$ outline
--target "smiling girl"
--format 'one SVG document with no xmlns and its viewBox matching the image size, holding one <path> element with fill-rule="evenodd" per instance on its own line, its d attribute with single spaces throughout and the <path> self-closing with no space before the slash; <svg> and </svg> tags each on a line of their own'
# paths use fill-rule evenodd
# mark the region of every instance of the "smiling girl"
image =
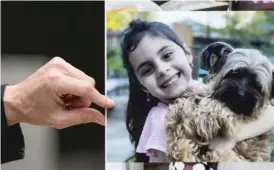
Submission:
<svg viewBox="0 0 274 170">
<path fill-rule="evenodd" d="M 168 161 L 166 154 L 166 150 L 165 119 L 168 109 L 168 104 L 184 93 L 187 88 L 191 88 L 199 90 L 204 85 L 192 79 L 192 56 L 190 50 L 185 43 L 182 42 L 174 31 L 168 25 L 158 22 L 148 22 L 139 20 L 135 20 L 130 23 L 128 28 L 123 32 L 123 36 L 121 42 L 122 56 L 125 68 L 127 69 L 129 80 L 129 99 L 127 107 L 126 123 L 130 138 L 134 144 L 136 149 L 136 162 L 164 162 Z M 220 140 L 215 140 L 211 146 L 213 149 L 215 144 L 219 147 L 215 142 Z M 244 139 L 255 134 L 249 133 Z M 232 142 L 228 142 L 229 145 L 230 147 Z M 223 142 L 224 146 L 227 143 Z"/>
</svg>

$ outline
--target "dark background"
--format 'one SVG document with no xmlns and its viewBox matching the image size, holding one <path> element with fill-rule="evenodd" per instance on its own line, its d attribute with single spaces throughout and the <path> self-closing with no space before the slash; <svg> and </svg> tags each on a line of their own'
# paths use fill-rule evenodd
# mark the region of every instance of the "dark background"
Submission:
<svg viewBox="0 0 274 170">
<path fill-rule="evenodd" d="M 104 47 L 104 2 L 97 2 L 1 2 L 1 50 L 2 54 L 39 54 L 49 56 L 49 60 L 55 56 L 60 56 L 71 64 L 96 80 L 96 87 L 98 91 L 104 94 L 105 88 Z M 104 154 L 105 138 L 104 127 L 96 124 L 86 124 L 68 128 L 61 130 L 56 130 L 58 141 L 59 150 L 55 151 L 62 157 L 62 155 L 76 151 L 85 151 L 96 152 L 100 151 L 103 165 L 104 163 Z M 98 109 L 104 114 L 104 109 Z"/>
<path fill-rule="evenodd" d="M 255 3 L 252 1 L 253 2 L 247 1 L 240 1 L 236 2 L 232 2 L 232 9 L 230 10 L 239 11 L 263 11 L 274 10 L 274 2 L 263 3 L 262 1 L 258 2 L 259 3 Z"/>
</svg>

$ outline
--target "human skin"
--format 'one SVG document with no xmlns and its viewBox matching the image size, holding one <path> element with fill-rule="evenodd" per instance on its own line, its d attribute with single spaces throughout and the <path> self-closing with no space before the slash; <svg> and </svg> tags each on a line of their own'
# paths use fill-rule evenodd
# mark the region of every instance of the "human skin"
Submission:
<svg viewBox="0 0 274 170">
<path fill-rule="evenodd" d="M 219 137 L 215 138 L 210 143 L 210 148 L 218 151 L 221 153 L 223 153 L 234 148 L 237 143 L 238 142 L 251 138 L 258 136 L 271 130 L 274 126 L 274 107 L 270 105 L 269 105 L 262 115 L 255 120 L 241 125 L 241 128 L 239 128 L 239 132 L 234 137 L 230 138 L 223 138 Z"/>
<path fill-rule="evenodd" d="M 26 123 L 34 125 L 54 127 L 60 129 L 79 124 L 94 122 L 104 125 L 104 116 L 99 111 L 88 107 L 93 103 L 105 108 L 110 108 L 114 106 L 114 102 L 98 92 L 95 87 L 95 80 L 59 57 L 55 57 L 30 76 L 18 84 L 7 86 L 3 97 L 3 101 L 8 125 L 10 126 L 19 123 Z M 66 109 L 65 104 L 70 104 L 72 109 Z"/>
<path fill-rule="evenodd" d="M 164 103 L 168 103 L 173 100 L 180 96 L 187 88 L 191 80 L 191 73 L 192 71 L 189 63 L 191 62 L 192 57 L 186 55 L 183 49 L 172 41 L 161 37 L 153 37 L 146 34 L 139 43 L 136 49 L 129 54 L 129 60 L 132 67 L 138 80 L 143 87 L 146 92 L 157 98 Z"/>
</svg>

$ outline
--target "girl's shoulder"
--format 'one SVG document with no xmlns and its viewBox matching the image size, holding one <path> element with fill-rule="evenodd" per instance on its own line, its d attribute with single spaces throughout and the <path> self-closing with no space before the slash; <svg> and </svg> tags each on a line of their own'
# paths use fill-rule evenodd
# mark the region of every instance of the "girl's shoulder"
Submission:
<svg viewBox="0 0 274 170">
<path fill-rule="evenodd" d="M 148 117 L 152 118 L 156 116 L 156 117 L 160 115 L 162 115 L 166 113 L 168 109 L 168 105 L 161 102 L 159 102 L 156 106 L 152 107 L 150 111 L 149 112 Z"/>
<path fill-rule="evenodd" d="M 159 103 L 159 104 L 155 106 L 151 109 L 147 118 L 140 138 L 139 143 L 137 147 L 136 152 L 141 153 L 145 153 L 149 155 L 151 154 L 150 150 L 158 150 L 164 152 L 165 152 L 166 146 L 165 127 L 164 122 L 165 124 L 165 117 L 167 113 L 168 109 L 166 105 L 162 103 Z"/>
</svg>

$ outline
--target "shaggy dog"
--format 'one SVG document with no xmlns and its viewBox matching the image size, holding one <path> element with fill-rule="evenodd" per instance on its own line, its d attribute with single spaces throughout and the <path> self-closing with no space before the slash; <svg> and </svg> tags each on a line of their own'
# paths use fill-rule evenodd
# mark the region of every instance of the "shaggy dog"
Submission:
<svg viewBox="0 0 274 170">
<path fill-rule="evenodd" d="M 242 161 L 269 161 L 270 157 L 270 142 L 269 133 L 237 143 L 233 150 L 220 154 L 216 151 L 209 150 L 208 146 L 210 141 L 216 137 L 235 137 L 239 129 L 241 124 L 257 119 L 264 110 L 269 104 L 269 100 L 273 95 L 272 65 L 268 59 L 257 50 L 247 49 L 234 49 L 227 44 L 218 42 L 210 45 L 203 51 L 202 56 L 210 56 L 211 64 L 212 67 L 210 71 L 211 81 L 200 91 L 188 89 L 180 98 L 170 105 L 166 121 L 166 130 L 168 141 L 167 153 L 171 161 L 196 162 Z"/>
</svg>

